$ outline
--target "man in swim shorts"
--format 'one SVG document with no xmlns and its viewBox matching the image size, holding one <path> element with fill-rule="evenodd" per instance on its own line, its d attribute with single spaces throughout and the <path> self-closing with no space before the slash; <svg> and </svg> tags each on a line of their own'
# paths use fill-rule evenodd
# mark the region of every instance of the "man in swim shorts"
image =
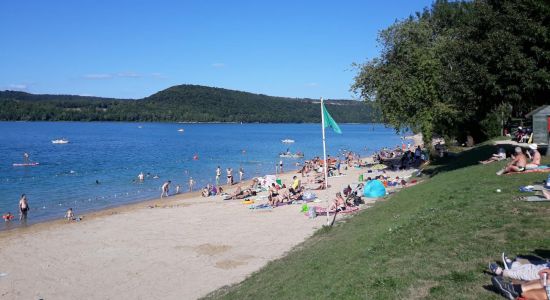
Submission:
<svg viewBox="0 0 550 300">
<path fill-rule="evenodd" d="M 21 220 L 25 221 L 27 220 L 27 216 L 29 209 L 30 211 L 30 206 L 28 205 L 28 201 L 25 194 L 22 194 L 22 195 L 19 202 L 20 218 L 20 222 Z"/>
<path fill-rule="evenodd" d="M 510 172 L 521 172 L 525 171 L 525 168 L 527 164 L 527 158 L 520 147 L 516 147 L 515 150 L 515 155 L 512 156 L 513 158 L 511 162 L 503 169 L 499 171 L 495 174 L 500 175 Z"/>
</svg>

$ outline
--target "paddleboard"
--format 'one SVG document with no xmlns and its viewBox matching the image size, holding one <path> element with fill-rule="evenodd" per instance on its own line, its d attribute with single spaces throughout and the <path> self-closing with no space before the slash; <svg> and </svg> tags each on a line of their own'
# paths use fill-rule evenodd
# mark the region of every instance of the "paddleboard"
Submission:
<svg viewBox="0 0 550 300">
<path fill-rule="evenodd" d="M 36 166 L 40 164 L 37 162 L 32 162 L 30 163 L 13 163 L 13 166 L 16 167 L 21 167 L 32 166 Z"/>
</svg>

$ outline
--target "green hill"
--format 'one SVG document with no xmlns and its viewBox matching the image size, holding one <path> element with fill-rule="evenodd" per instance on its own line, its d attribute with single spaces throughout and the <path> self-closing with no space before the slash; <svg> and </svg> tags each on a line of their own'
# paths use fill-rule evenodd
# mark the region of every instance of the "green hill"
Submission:
<svg viewBox="0 0 550 300">
<path fill-rule="evenodd" d="M 193 85 L 178 85 L 164 90 L 142 99 L 121 99 L 67 95 L 38 95 L 13 91 L 0 91 L 0 120 L 7 121 L 142 121 L 213 122 L 266 122 L 283 123 L 320 122 L 320 100 L 277 97 L 225 89 Z M 364 123 L 373 121 L 372 107 L 364 102 L 345 100 L 327 100 L 327 108 L 339 123 Z"/>
</svg>

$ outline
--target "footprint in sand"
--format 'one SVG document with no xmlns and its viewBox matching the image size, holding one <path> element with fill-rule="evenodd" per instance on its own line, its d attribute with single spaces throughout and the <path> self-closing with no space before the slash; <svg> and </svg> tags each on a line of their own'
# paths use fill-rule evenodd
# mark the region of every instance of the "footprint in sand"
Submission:
<svg viewBox="0 0 550 300">
<path fill-rule="evenodd" d="M 218 268 L 226 270 L 236 268 L 239 266 L 247 264 L 247 262 L 231 260 L 224 260 L 216 262 L 215 267 Z"/>
<path fill-rule="evenodd" d="M 196 247 L 195 246 L 195 250 L 198 254 L 205 255 L 213 256 L 228 251 L 231 247 L 232 246 L 224 245 L 215 245 L 207 243 L 208 244 L 203 244 Z"/>
</svg>

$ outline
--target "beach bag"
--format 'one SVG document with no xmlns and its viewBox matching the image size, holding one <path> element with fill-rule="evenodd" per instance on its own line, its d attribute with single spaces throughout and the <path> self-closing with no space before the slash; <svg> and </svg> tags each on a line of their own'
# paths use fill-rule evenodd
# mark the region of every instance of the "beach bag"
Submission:
<svg viewBox="0 0 550 300">
<path fill-rule="evenodd" d="M 316 195 L 314 193 L 308 191 L 304 192 L 304 193 L 302 197 L 303 200 L 312 200 L 316 198 Z"/>
</svg>

